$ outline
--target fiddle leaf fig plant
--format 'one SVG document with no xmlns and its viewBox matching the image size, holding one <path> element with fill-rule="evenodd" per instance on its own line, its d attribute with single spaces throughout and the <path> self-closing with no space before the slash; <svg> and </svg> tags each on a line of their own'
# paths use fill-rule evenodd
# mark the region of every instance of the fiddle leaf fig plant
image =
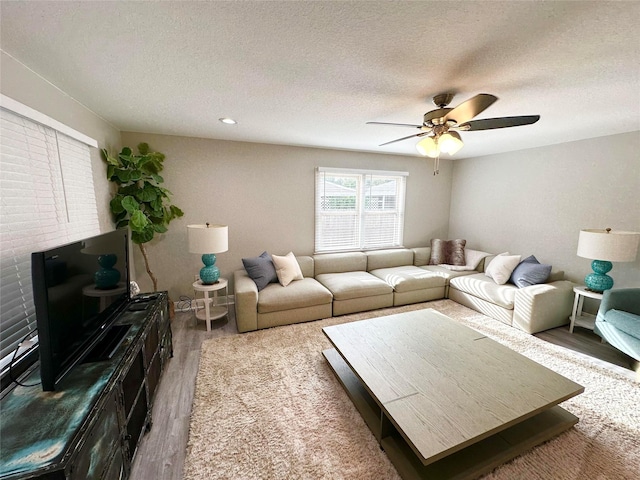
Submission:
<svg viewBox="0 0 640 480">
<path fill-rule="evenodd" d="M 151 241 L 155 235 L 165 233 L 169 224 L 173 219 L 183 216 L 183 211 L 171 203 L 171 192 L 162 186 L 164 180 L 160 173 L 163 169 L 165 155 L 159 152 L 151 151 L 147 143 L 138 144 L 138 153 L 134 153 L 129 147 L 124 147 L 118 155 L 111 155 L 106 149 L 102 150 L 103 159 L 107 162 L 107 178 L 117 185 L 116 193 L 110 202 L 110 206 L 117 228 L 126 226 L 130 228 L 132 241 L 139 246 L 144 259 L 146 270 L 153 283 L 154 292 L 158 290 L 157 279 L 151 270 L 145 244 Z"/>
</svg>

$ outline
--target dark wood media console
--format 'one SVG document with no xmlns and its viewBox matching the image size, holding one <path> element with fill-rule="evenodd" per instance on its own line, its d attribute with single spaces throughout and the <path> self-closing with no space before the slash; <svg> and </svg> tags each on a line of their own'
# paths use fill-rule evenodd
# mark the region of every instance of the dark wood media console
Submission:
<svg viewBox="0 0 640 480">
<path fill-rule="evenodd" d="M 122 341 L 109 359 L 78 364 L 54 392 L 43 392 L 39 384 L 31 387 L 17 386 L 0 401 L 2 420 L 0 428 L 0 479 L 83 480 L 106 480 L 127 479 L 137 447 L 144 434 L 152 426 L 152 410 L 156 389 L 168 358 L 172 355 L 172 338 L 168 310 L 168 298 L 165 292 L 136 297 L 137 301 L 120 315 L 115 325 L 130 325 Z M 22 383 L 31 384 L 39 382 L 39 371 L 37 367 Z"/>
</svg>

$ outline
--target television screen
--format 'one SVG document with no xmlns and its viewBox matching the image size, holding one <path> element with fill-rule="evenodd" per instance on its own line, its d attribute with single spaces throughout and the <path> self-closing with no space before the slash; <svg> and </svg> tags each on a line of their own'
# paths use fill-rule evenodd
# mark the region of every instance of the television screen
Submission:
<svg viewBox="0 0 640 480">
<path fill-rule="evenodd" d="M 93 346 L 106 334 L 118 315 L 129 302 L 128 234 L 125 228 L 44 251 L 32 253 L 32 277 L 38 332 L 42 386 L 45 391 L 54 390 L 57 383 L 80 361 L 88 354 Z"/>
</svg>

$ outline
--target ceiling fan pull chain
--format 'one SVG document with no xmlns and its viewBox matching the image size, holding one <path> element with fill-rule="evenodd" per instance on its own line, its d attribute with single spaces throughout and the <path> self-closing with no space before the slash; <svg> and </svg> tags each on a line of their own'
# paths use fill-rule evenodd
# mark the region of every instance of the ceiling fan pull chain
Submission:
<svg viewBox="0 0 640 480">
<path fill-rule="evenodd" d="M 439 159 L 440 161 L 439 154 L 434 160 L 434 172 L 433 174 L 434 176 L 439 174 Z"/>
</svg>

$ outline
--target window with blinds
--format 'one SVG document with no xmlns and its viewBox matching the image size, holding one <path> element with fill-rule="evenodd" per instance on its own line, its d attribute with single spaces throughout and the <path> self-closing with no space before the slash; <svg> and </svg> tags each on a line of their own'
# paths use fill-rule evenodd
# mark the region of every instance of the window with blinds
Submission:
<svg viewBox="0 0 640 480">
<path fill-rule="evenodd" d="M 407 172 L 368 171 L 319 167 L 316 171 L 315 204 L 315 253 L 398 247 L 402 246 L 403 237 L 405 193 Z"/>
<path fill-rule="evenodd" d="M 36 323 L 32 293 L 30 256 L 32 252 L 60 245 L 100 233 L 91 165 L 89 145 L 31 119 L 4 108 L 0 108 L 0 347 L 0 369 L 3 375 L 18 345 L 22 340 L 36 335 Z M 39 119 L 48 117 L 38 114 Z"/>
</svg>

